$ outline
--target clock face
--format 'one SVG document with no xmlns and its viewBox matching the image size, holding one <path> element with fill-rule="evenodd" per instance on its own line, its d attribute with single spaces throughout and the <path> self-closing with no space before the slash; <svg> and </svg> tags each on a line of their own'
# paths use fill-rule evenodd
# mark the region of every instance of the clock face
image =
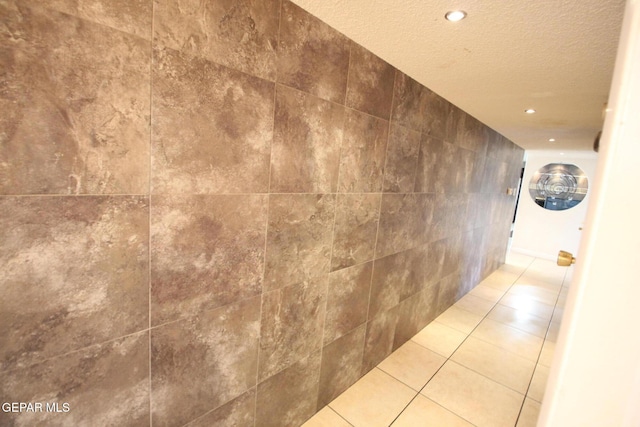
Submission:
<svg viewBox="0 0 640 427">
<path fill-rule="evenodd" d="M 564 210 L 569 209 L 577 205 L 585 198 L 588 188 L 588 180 L 586 175 L 578 166 L 571 164 L 551 163 L 544 166 L 534 173 L 529 184 L 529 192 L 534 202 L 539 206 L 545 209 L 552 210 Z"/>
</svg>

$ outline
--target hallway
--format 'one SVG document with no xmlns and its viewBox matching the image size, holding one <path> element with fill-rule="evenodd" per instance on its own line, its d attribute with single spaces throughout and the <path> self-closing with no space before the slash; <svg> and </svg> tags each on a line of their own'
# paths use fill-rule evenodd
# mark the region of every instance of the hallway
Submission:
<svg viewBox="0 0 640 427">
<path fill-rule="evenodd" d="M 553 354 L 573 268 L 562 268 L 549 261 L 513 253 L 507 257 L 506 264 L 492 274 L 425 328 L 307 422 L 303 427 L 373 427 L 380 426 L 409 427 L 422 426 L 471 427 L 535 427 Z"/>
</svg>

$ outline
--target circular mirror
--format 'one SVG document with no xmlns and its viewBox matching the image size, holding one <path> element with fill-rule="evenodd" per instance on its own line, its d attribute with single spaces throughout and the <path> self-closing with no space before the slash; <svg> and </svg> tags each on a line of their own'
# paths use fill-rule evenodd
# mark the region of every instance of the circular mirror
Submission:
<svg viewBox="0 0 640 427">
<path fill-rule="evenodd" d="M 588 182 L 586 174 L 577 166 L 572 164 L 551 163 L 544 166 L 534 173 L 529 184 L 529 192 L 535 203 L 545 209 L 552 210 L 564 210 L 572 208 L 581 202 L 586 197 L 588 186 Z"/>
</svg>

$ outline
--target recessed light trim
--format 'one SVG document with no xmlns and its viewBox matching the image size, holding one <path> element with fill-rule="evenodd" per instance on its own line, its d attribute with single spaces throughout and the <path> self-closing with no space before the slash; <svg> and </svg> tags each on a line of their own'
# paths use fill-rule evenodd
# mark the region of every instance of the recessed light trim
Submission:
<svg viewBox="0 0 640 427">
<path fill-rule="evenodd" d="M 550 142 L 554 142 L 557 140 L 554 138 L 549 138 L 548 141 Z"/>
<path fill-rule="evenodd" d="M 454 11 L 450 11 L 445 14 L 445 19 L 446 19 L 451 22 L 456 22 L 460 21 L 466 17 L 467 15 L 468 14 L 464 11 L 460 10 L 452 10 Z"/>
<path fill-rule="evenodd" d="M 526 109 L 523 111 L 527 114 L 532 114 L 536 113 L 536 110 L 534 109 L 528 108 L 530 109 Z"/>
</svg>

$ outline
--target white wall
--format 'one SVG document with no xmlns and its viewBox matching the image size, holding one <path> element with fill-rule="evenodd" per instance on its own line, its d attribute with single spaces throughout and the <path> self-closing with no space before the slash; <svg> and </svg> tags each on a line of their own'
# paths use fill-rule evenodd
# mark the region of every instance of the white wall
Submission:
<svg viewBox="0 0 640 427">
<path fill-rule="evenodd" d="M 550 163 L 567 163 L 574 164 L 582 169 L 587 176 L 590 187 L 594 181 L 598 153 L 591 151 L 562 152 L 558 151 L 537 151 L 533 150 L 525 152 L 526 165 L 511 246 L 511 251 L 522 253 L 555 261 L 559 250 L 565 250 L 577 255 L 582 232 L 578 229 L 583 226 L 586 215 L 591 189 L 588 190 L 587 195 L 583 201 L 574 207 L 563 211 L 551 211 L 538 206 L 529 195 L 528 186 L 532 176 L 538 169 Z"/>
</svg>

